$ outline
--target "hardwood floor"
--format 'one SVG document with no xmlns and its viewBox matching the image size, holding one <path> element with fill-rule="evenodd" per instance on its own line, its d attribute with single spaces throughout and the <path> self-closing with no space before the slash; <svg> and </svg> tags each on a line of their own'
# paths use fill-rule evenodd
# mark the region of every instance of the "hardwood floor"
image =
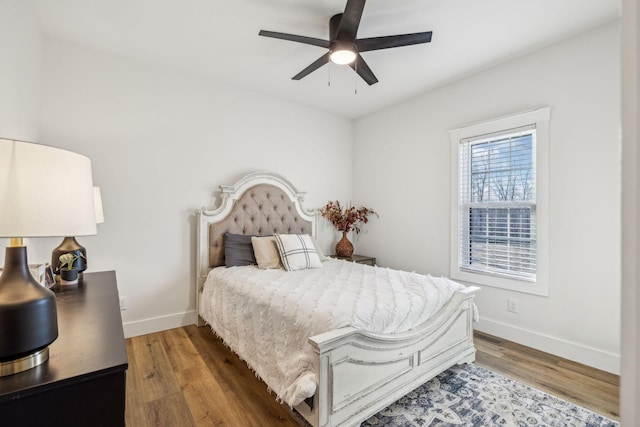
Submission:
<svg viewBox="0 0 640 427">
<path fill-rule="evenodd" d="M 476 347 L 476 364 L 490 369 L 505 376 L 516 380 L 606 416 L 615 420 L 619 420 L 619 376 L 593 368 L 534 349 L 476 331 L 474 335 L 474 343 Z"/>
<path fill-rule="evenodd" d="M 260 427 L 273 426 L 298 427 L 297 423 L 267 390 L 266 385 L 256 378 L 246 365 L 217 339 L 208 327 L 191 326 L 184 327 L 125 340 L 130 364 L 127 379 L 126 425 L 130 427 L 165 426 L 178 427 L 201 426 Z M 476 333 L 477 364 L 485 367 L 615 419 L 618 419 L 618 401 L 619 377 L 485 334 Z"/>
</svg>

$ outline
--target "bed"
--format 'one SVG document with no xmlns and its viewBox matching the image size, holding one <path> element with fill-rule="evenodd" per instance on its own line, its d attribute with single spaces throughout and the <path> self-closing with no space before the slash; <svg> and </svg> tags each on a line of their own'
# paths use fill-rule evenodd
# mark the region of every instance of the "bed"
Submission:
<svg viewBox="0 0 640 427">
<path fill-rule="evenodd" d="M 384 327 L 374 332 L 364 330 L 357 322 L 337 321 L 327 330 L 314 326 L 319 332 L 309 336 L 303 335 L 305 376 L 295 398 L 284 392 L 278 378 L 266 374 L 260 375 L 260 363 L 273 363 L 265 358 L 271 357 L 264 346 L 237 345 L 229 332 L 229 328 L 211 315 L 246 304 L 253 288 L 246 281 L 260 275 L 286 281 L 286 286 L 296 286 L 297 276 L 302 281 L 316 281 L 315 276 L 297 272 L 259 271 L 254 267 L 215 268 L 225 265 L 224 234 L 265 236 L 279 233 L 317 236 L 319 215 L 303 209 L 304 195 L 285 179 L 272 173 L 258 172 L 243 177 L 233 186 L 221 186 L 221 204 L 215 210 L 197 209 L 197 250 L 196 305 L 198 310 L 197 325 L 209 323 L 215 333 L 223 339 L 247 363 L 285 403 L 292 403 L 297 413 L 313 426 L 355 426 L 428 380 L 457 363 L 472 363 L 476 357 L 472 336 L 475 311 L 473 300 L 476 287 L 456 287 L 443 278 L 429 278 L 449 293 L 431 317 L 424 321 L 417 317 L 411 326 L 389 334 Z M 309 274 L 340 275 L 334 271 L 358 275 L 358 282 L 367 281 L 369 277 L 393 274 L 417 280 L 411 273 L 354 264 L 328 259 L 323 267 Z M 209 303 L 212 297 L 211 284 L 227 276 L 231 283 L 239 283 L 237 293 L 223 302 Z M 296 325 L 286 330 L 300 329 L 304 335 L 308 330 Z M 286 317 L 292 313 L 282 311 L 278 316 Z M 284 334 L 280 329 L 275 337 L 280 337 Z M 292 304 L 282 304 L 289 311 Z M 249 314 L 235 315 L 248 319 Z"/>
</svg>

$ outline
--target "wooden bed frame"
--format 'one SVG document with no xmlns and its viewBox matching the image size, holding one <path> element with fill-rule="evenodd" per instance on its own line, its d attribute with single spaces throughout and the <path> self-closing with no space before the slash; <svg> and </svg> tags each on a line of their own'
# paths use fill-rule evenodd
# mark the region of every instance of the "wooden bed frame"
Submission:
<svg viewBox="0 0 640 427">
<path fill-rule="evenodd" d="M 468 287 L 456 293 L 435 317 L 408 332 L 390 335 L 371 334 L 348 327 L 310 337 L 309 341 L 317 356 L 314 362 L 318 386 L 314 397 L 296 406 L 296 411 L 315 427 L 338 426 L 355 426 L 453 365 L 461 363 L 472 363 L 475 359 L 475 349 L 473 343 L 473 297 L 478 288 Z M 221 186 L 222 198 L 220 206 L 214 210 L 197 210 L 197 267 L 196 288 L 197 323 L 200 327 L 205 323 L 200 316 L 200 298 L 203 285 L 210 269 L 221 264 L 221 235 L 224 231 L 256 235 L 306 231 L 316 236 L 319 215 L 306 211 L 301 204 L 305 194 L 295 190 L 291 183 L 276 174 L 258 172 L 246 176 L 232 186 Z M 279 201 L 266 207 L 263 202 L 277 197 Z M 268 194 L 253 194 L 256 188 Z M 260 218 L 262 209 L 269 211 Z"/>
</svg>

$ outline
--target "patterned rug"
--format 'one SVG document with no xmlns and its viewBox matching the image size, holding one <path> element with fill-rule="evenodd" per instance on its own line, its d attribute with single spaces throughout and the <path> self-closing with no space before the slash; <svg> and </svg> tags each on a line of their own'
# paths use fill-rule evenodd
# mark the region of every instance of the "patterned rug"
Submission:
<svg viewBox="0 0 640 427">
<path fill-rule="evenodd" d="M 407 427 L 448 426 L 515 426 L 519 427 L 532 426 L 568 426 L 572 427 L 619 426 L 617 422 L 513 380 L 508 379 L 487 369 L 472 364 L 453 367 L 408 394 L 363 423 L 362 427 L 398 426 Z"/>
</svg>

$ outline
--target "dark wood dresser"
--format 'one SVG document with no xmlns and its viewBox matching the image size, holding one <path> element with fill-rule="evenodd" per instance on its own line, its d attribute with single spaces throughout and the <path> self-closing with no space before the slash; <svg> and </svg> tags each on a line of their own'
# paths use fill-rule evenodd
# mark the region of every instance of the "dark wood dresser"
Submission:
<svg viewBox="0 0 640 427">
<path fill-rule="evenodd" d="M 125 426 L 125 408 L 126 372 L 128 366 L 115 271 L 84 274 L 84 280 L 78 285 L 56 289 L 59 336 L 50 346 L 50 358 L 44 364 L 22 373 L 0 378 L 0 426 Z"/>
</svg>

